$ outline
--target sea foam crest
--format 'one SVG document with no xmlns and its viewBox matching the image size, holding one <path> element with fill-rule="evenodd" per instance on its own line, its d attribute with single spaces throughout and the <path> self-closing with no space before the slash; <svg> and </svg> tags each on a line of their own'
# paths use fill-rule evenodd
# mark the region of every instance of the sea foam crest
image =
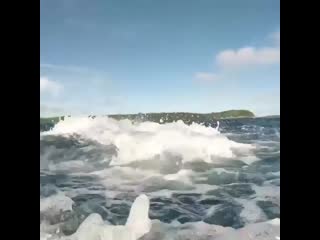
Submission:
<svg viewBox="0 0 320 240">
<path fill-rule="evenodd" d="M 78 134 L 85 138 L 91 139 L 105 145 L 114 145 L 118 150 L 118 154 L 112 158 L 111 165 L 120 165 L 127 164 L 134 161 L 148 160 L 156 158 L 160 160 L 166 158 L 167 153 L 181 156 L 183 162 L 201 160 L 209 163 L 213 163 L 222 159 L 230 159 L 243 157 L 243 161 L 250 162 L 253 158 L 247 156 L 253 156 L 252 150 L 254 150 L 255 146 L 236 142 L 229 139 L 218 131 L 218 129 L 213 128 L 194 123 L 190 125 L 186 125 L 183 121 L 179 121 L 171 123 L 161 124 L 150 122 L 146 122 L 134 123 L 129 120 L 116 120 L 106 117 L 89 118 L 85 117 L 71 117 L 57 123 L 52 130 L 42 134 L 45 135 L 67 135 Z"/>
</svg>

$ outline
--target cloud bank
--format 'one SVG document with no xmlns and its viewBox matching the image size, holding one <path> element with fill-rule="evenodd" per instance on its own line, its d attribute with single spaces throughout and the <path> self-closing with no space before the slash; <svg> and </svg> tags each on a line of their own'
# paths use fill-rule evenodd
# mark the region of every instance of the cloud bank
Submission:
<svg viewBox="0 0 320 240">
<path fill-rule="evenodd" d="M 47 94 L 45 93 L 55 96 L 59 95 L 63 88 L 59 83 L 52 81 L 45 77 L 40 77 L 40 93 L 43 94 Z"/>
<path fill-rule="evenodd" d="M 227 49 L 219 52 L 215 57 L 215 65 L 220 73 L 218 74 L 211 72 L 198 72 L 194 74 L 194 79 L 197 81 L 201 80 L 203 82 L 213 82 L 218 79 L 221 79 L 226 72 L 231 72 L 235 70 L 244 69 L 248 70 L 261 66 L 272 65 L 280 63 L 280 30 L 269 35 L 273 40 L 273 44 L 269 47 L 255 48 L 257 47 L 248 46 L 237 49 Z"/>
<path fill-rule="evenodd" d="M 280 62 L 280 48 L 263 48 L 245 47 L 240 49 L 232 50 L 226 50 L 219 53 L 216 57 L 216 61 L 219 67 L 228 69 L 232 68 L 247 67 L 249 66 L 264 65 L 276 64 Z"/>
</svg>

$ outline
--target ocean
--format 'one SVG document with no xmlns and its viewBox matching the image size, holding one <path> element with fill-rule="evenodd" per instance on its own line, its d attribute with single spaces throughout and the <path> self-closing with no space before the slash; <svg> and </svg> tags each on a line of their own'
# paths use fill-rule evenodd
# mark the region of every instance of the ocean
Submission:
<svg viewBox="0 0 320 240">
<path fill-rule="evenodd" d="M 128 120 L 116 120 L 106 117 L 89 118 L 85 117 L 71 117 L 57 123 L 51 130 L 40 132 L 40 239 L 109 240 L 137 239 L 150 240 L 194 240 L 217 239 L 221 240 L 252 239 L 262 240 L 280 239 L 280 117 L 224 120 L 187 125 L 180 121 L 162 124 L 151 122 L 132 122 Z"/>
</svg>

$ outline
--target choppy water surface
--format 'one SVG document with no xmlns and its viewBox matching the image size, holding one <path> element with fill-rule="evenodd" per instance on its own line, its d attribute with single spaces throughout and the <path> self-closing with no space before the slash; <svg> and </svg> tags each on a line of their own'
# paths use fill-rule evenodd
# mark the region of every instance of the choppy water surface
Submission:
<svg viewBox="0 0 320 240">
<path fill-rule="evenodd" d="M 221 121 L 218 130 L 215 122 L 210 123 L 186 125 L 182 122 L 161 124 L 146 122 L 134 124 L 127 120 L 118 121 L 106 118 L 69 118 L 60 122 L 50 131 L 40 133 L 40 234 L 42 239 L 137 239 L 116 233 L 117 238 L 111 238 L 108 229 L 115 229 L 109 226 L 126 224 L 133 201 L 144 193 L 147 197 L 149 209 L 143 204 L 139 207 L 141 212 L 146 211 L 151 221 L 150 229 L 140 239 L 280 239 L 280 118 L 264 118 Z M 102 226 L 106 226 L 98 237 L 81 230 L 85 219 L 91 229 Z M 121 232 L 129 232 L 125 227 Z"/>
</svg>

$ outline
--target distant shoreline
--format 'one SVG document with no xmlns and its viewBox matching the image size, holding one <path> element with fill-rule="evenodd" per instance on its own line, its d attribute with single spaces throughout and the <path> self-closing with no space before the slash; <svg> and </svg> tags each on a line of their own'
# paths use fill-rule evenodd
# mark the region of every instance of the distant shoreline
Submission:
<svg viewBox="0 0 320 240">
<path fill-rule="evenodd" d="M 176 120 L 183 120 L 183 118 L 207 118 L 207 120 L 212 120 L 213 119 L 218 120 L 222 119 L 245 118 L 254 118 L 256 117 L 253 112 L 252 112 L 248 110 L 227 110 L 227 111 L 207 113 L 203 113 L 181 112 L 158 112 L 148 113 L 126 114 L 114 114 L 104 115 L 102 116 L 107 116 L 111 118 L 120 119 L 129 118 L 127 119 L 146 118 L 168 118 Z M 67 116 L 59 116 L 55 117 L 40 117 L 40 119 L 45 120 L 51 120 L 55 121 L 65 117 Z M 87 117 L 97 117 L 94 115 L 90 115 Z"/>
<path fill-rule="evenodd" d="M 280 115 L 255 116 L 254 113 L 248 110 L 230 110 L 226 111 L 209 113 L 203 113 L 181 112 L 154 112 L 148 113 L 126 114 L 117 114 L 101 115 L 101 117 L 108 117 L 120 120 L 121 119 L 138 120 L 136 119 L 144 120 L 142 119 L 148 120 L 150 118 L 161 117 L 159 118 L 174 117 L 174 121 L 181 120 L 184 118 L 198 118 L 198 117 L 202 119 L 207 117 L 207 120 L 226 120 L 231 119 L 254 118 L 280 118 Z M 46 117 L 40 117 L 40 121 L 45 122 L 55 122 L 65 118 L 66 117 L 71 117 L 71 115 L 66 116 Z M 93 118 L 97 117 L 97 115 L 88 115 L 88 117 Z M 179 119 L 176 117 L 182 117 Z"/>
<path fill-rule="evenodd" d="M 273 118 L 280 118 L 280 115 L 260 116 L 255 116 L 254 113 L 248 110 L 231 110 L 227 111 L 212 113 L 200 113 L 178 112 L 173 112 L 165 113 L 167 112 L 154 113 L 150 113 L 126 114 L 122 114 L 102 115 L 102 117 L 107 117 L 112 118 L 117 120 L 121 120 L 128 119 L 134 122 L 139 122 L 148 121 L 157 123 L 161 124 L 175 122 L 181 120 L 186 124 L 199 123 L 206 123 L 214 121 L 218 121 L 242 119 L 250 119 Z M 52 128 L 57 123 L 61 120 L 64 120 L 65 117 L 71 117 L 69 116 L 62 116 L 60 117 L 54 117 L 46 118 L 40 117 L 40 131 L 46 131 Z M 98 117 L 93 115 L 89 115 L 88 118 L 93 118 Z"/>
<path fill-rule="evenodd" d="M 266 115 L 268 116 L 264 116 L 254 117 L 257 118 L 280 118 L 280 115 Z"/>
</svg>

